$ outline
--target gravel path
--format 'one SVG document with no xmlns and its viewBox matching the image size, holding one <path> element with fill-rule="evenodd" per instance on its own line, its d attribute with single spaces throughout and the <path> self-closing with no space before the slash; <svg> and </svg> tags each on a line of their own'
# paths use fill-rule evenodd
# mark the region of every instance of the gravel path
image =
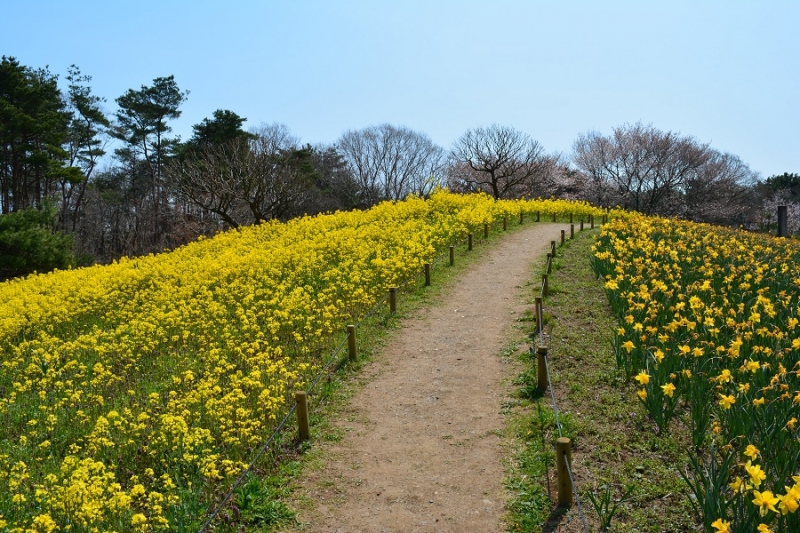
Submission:
<svg viewBox="0 0 800 533">
<path fill-rule="evenodd" d="M 513 371 L 498 355 L 513 336 L 512 325 L 525 309 L 522 287 L 533 277 L 552 239 L 557 240 L 564 225 L 538 223 L 511 232 L 482 255 L 430 306 L 419 310 L 401 323 L 401 328 L 371 364 L 363 370 L 363 385 L 354 396 L 341 419 L 333 423 L 346 431 L 343 439 L 335 443 L 314 443 L 325 448 L 321 467 L 305 473 L 297 491 L 316 503 L 299 514 L 299 531 L 342 533 L 371 532 L 401 533 L 424 532 L 490 533 L 503 531 L 504 499 L 504 457 L 501 440 L 503 426 L 502 403 L 512 390 Z"/>
</svg>

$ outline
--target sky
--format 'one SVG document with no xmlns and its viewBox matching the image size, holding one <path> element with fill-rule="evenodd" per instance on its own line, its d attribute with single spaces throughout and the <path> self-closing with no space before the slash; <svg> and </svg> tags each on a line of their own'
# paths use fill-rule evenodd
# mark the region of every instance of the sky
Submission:
<svg viewBox="0 0 800 533">
<path fill-rule="evenodd" d="M 423 133 L 447 150 L 468 129 L 498 124 L 515 128 L 539 142 L 546 151 L 570 156 L 577 136 L 593 131 L 608 135 L 616 127 L 639 122 L 696 139 L 719 151 L 735 154 L 764 178 L 786 172 L 800 173 L 800 41 L 796 34 L 800 18 L 800 0 L 552 0 L 373 0 L 369 1 L 275 0 L 139 0 L 135 2 L 114 0 L 2 0 L 3 21 L 0 25 L 0 55 L 15 57 L 24 66 L 49 69 L 63 78 L 72 63 L 91 76 L 93 93 L 106 99 L 105 110 L 113 115 L 116 99 L 130 89 L 150 85 L 155 78 L 173 75 L 179 87 L 190 92 L 172 131 L 186 141 L 192 134 L 191 126 L 225 108 L 247 119 L 246 128 L 282 122 L 305 144 L 332 144 L 346 131 L 386 123 Z"/>
</svg>

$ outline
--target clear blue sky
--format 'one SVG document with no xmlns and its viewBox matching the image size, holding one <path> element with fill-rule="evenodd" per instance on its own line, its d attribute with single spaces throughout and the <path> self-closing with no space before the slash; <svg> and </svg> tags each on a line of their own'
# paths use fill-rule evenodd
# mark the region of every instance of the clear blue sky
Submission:
<svg viewBox="0 0 800 533">
<path fill-rule="evenodd" d="M 315 1 L 311 0 L 237 1 L 3 0 L 0 36 L 0 55 L 14 56 L 25 66 L 44 67 L 63 76 L 73 62 L 93 78 L 94 93 L 107 98 L 106 109 L 113 113 L 116 99 L 128 89 L 150 84 L 155 77 L 174 75 L 179 86 L 191 92 L 173 129 L 186 140 L 192 127 L 217 109 L 229 109 L 248 119 L 246 128 L 274 122 L 286 123 L 294 135 L 311 144 L 334 142 L 344 131 L 387 122 L 423 132 L 446 149 L 467 129 L 494 123 L 513 126 L 538 140 L 547 151 L 569 154 L 578 134 L 593 130 L 608 134 L 613 127 L 639 121 L 690 136 L 719 150 L 736 154 L 763 176 L 800 171 L 800 0 L 475 1 L 431 0 Z"/>
</svg>

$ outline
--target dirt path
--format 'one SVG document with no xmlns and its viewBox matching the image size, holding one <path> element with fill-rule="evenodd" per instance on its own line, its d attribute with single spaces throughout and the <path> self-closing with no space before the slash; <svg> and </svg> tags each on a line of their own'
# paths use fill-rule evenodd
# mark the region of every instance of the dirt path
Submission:
<svg viewBox="0 0 800 533">
<path fill-rule="evenodd" d="M 474 262 L 436 302 L 405 320 L 389 344 L 364 371 L 364 387 L 356 393 L 343 419 L 333 423 L 346 431 L 342 441 L 324 445 L 324 465 L 303 478 L 300 493 L 317 503 L 298 515 L 301 531 L 350 533 L 363 532 L 392 533 L 431 532 L 487 533 L 503 531 L 504 497 L 504 455 L 500 444 L 503 425 L 502 402 L 510 394 L 513 372 L 498 355 L 512 337 L 512 322 L 525 310 L 522 287 L 534 275 L 534 262 L 540 262 L 551 241 L 560 238 L 561 224 L 533 224 L 509 234 Z"/>
</svg>

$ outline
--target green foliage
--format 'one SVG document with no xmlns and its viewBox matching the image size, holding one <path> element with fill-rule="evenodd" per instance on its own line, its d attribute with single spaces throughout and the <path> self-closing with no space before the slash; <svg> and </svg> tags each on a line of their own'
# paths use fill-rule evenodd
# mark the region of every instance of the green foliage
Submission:
<svg viewBox="0 0 800 533">
<path fill-rule="evenodd" d="M 178 146 L 178 140 L 165 137 L 172 130 L 167 121 L 179 118 L 181 114 L 179 107 L 188 98 L 188 91 L 181 92 L 173 76 L 154 78 L 152 86 L 142 86 L 139 91 L 131 89 L 115 100 L 120 109 L 116 113 L 118 125 L 112 134 L 127 144 L 116 151 L 117 158 L 128 163 L 139 161 L 139 155 L 143 155 L 152 179 L 160 178 L 162 167 Z"/>
<path fill-rule="evenodd" d="M 58 268 L 63 269 L 71 267 L 74 262 L 72 237 L 52 230 L 57 213 L 55 207 L 47 203 L 36 209 L 27 209 L 0 216 L 0 280 L 25 275 L 35 271 L 44 272 Z"/>
<path fill-rule="evenodd" d="M 796 202 L 800 200 L 800 174 L 788 173 L 783 173 L 785 174 L 771 176 L 766 179 L 764 184 L 770 192 L 774 192 L 787 191 L 791 200 Z"/>
<path fill-rule="evenodd" d="M 633 484 L 626 486 L 622 496 L 617 501 L 612 501 L 611 487 L 607 484 L 600 488 L 604 490 L 599 494 L 592 491 L 587 492 L 587 495 L 600 520 L 600 531 L 606 532 L 610 530 L 612 520 L 620 505 L 625 502 L 635 488 Z"/>
<path fill-rule="evenodd" d="M 66 136 L 69 114 L 65 109 L 66 103 L 57 85 L 57 77 L 45 69 L 35 70 L 20 64 L 15 58 L 3 56 L 0 62 L 0 212 L 6 213 L 33 206 L 43 199 L 43 192 L 49 189 L 58 179 L 71 176 L 64 176 L 66 153 L 62 147 Z"/>
<path fill-rule="evenodd" d="M 249 530 L 256 531 L 287 522 L 293 518 L 294 514 L 280 498 L 286 491 L 280 486 L 284 480 L 283 476 L 261 478 L 260 476 L 252 476 L 234 492 L 234 503 L 238 516 L 236 522 L 238 526 L 246 524 Z"/>
<path fill-rule="evenodd" d="M 219 109 L 213 112 L 213 119 L 205 118 L 198 124 L 192 125 L 193 133 L 192 138 L 186 143 L 186 147 L 190 149 L 197 149 L 210 144 L 221 144 L 234 139 L 251 139 L 256 136 L 242 129 L 242 126 L 246 119 L 231 111 Z"/>
</svg>

